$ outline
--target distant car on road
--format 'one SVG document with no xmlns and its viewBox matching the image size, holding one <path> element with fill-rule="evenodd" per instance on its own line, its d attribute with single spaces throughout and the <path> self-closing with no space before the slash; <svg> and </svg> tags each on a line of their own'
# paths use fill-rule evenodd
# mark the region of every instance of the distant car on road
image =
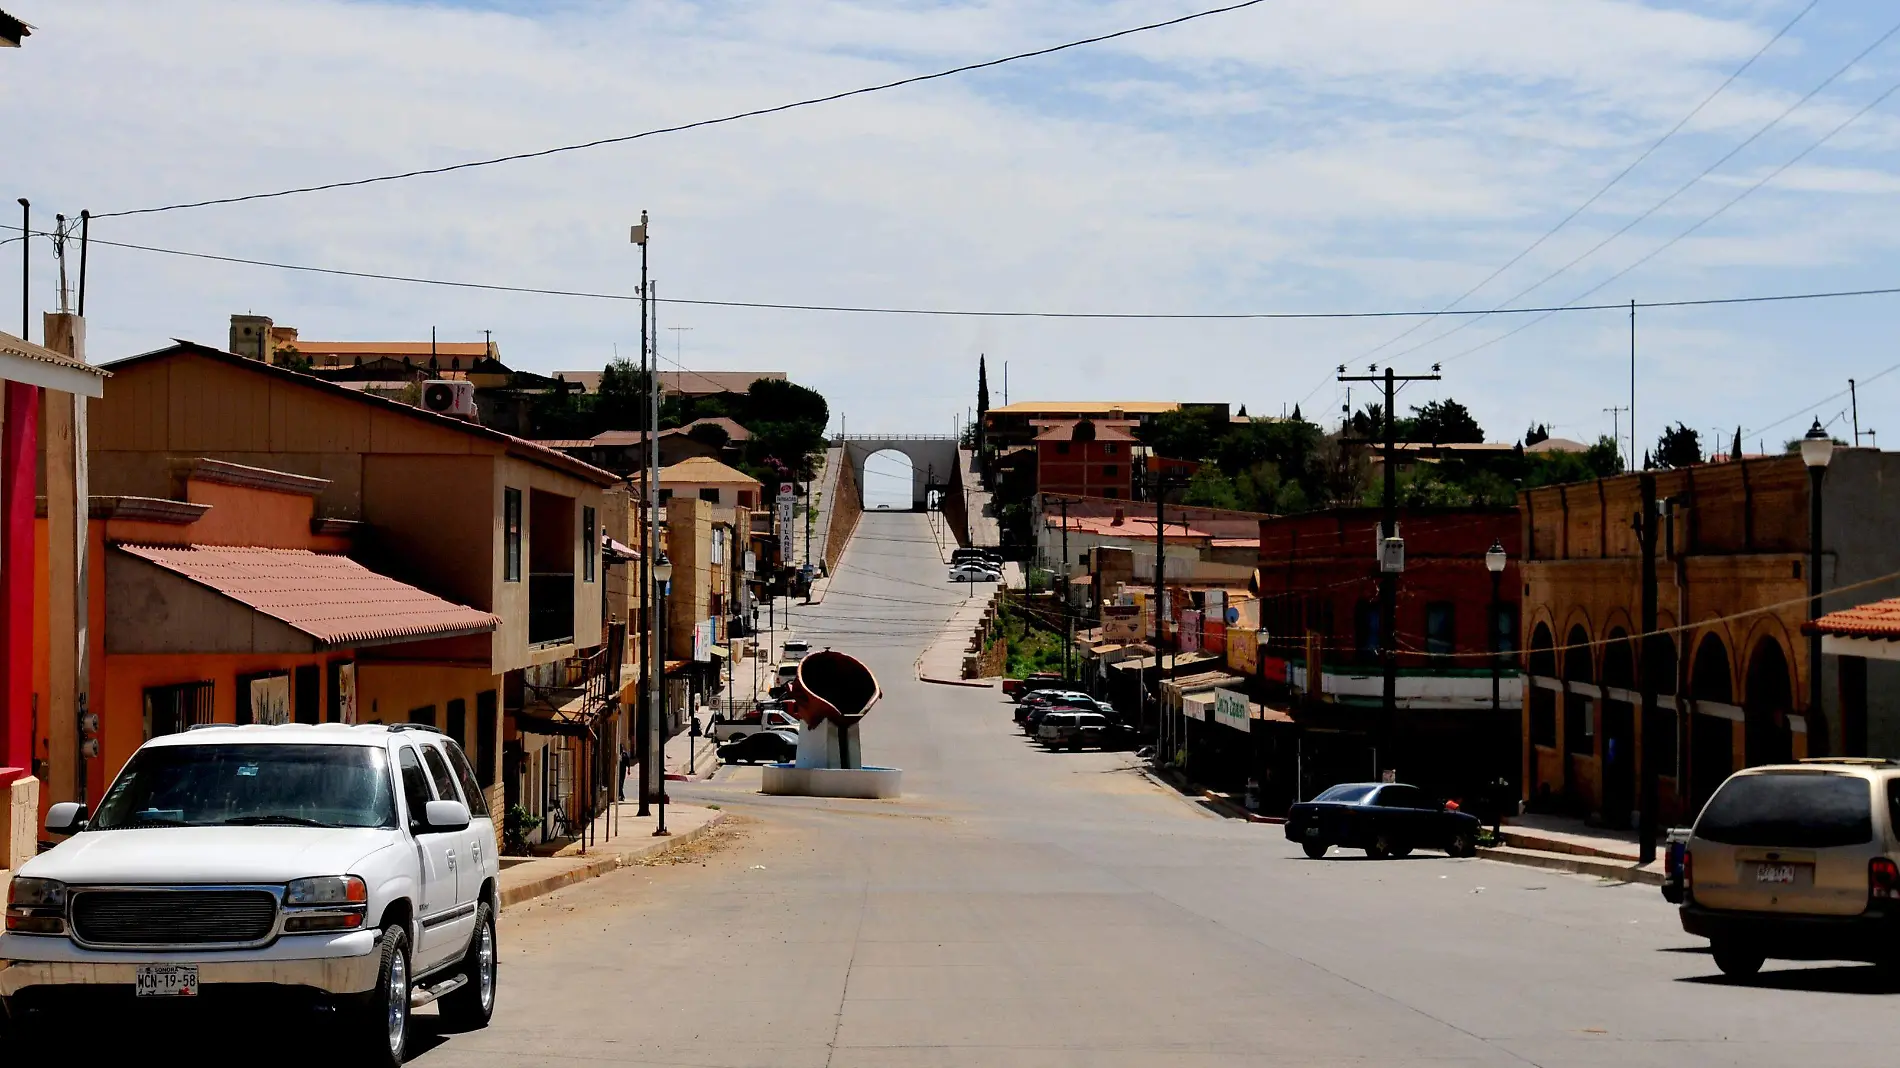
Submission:
<svg viewBox="0 0 1900 1068">
<path fill-rule="evenodd" d="M 948 581 L 955 582 L 994 582 L 1000 580 L 1000 573 L 976 564 L 963 564 L 951 568 L 948 574 Z"/>
<path fill-rule="evenodd" d="M 1088 747 L 1103 748 L 1107 746 L 1110 724 L 1107 718 L 1097 713 L 1076 711 L 1055 710 L 1042 715 L 1036 734 L 1041 743 L 1051 749 L 1064 748 L 1078 750 Z"/>
<path fill-rule="evenodd" d="M 783 762 L 794 759 L 797 749 L 797 738 L 795 734 L 781 729 L 756 732 L 719 747 L 717 754 L 722 763 L 735 763 Z"/>
<path fill-rule="evenodd" d="M 781 645 L 784 661 L 794 663 L 801 660 L 810 652 L 812 647 L 810 642 L 802 639 L 787 639 Z"/>
<path fill-rule="evenodd" d="M 1441 849 L 1453 857 L 1474 856 L 1481 823 L 1476 817 L 1434 800 L 1414 786 L 1396 783 L 1350 783 L 1333 786 L 1311 800 L 1293 805 L 1287 814 L 1286 838 L 1301 844 L 1307 856 L 1318 860 L 1333 846 L 1364 849 L 1370 858 L 1404 857 L 1417 847 Z"/>
<path fill-rule="evenodd" d="M 1019 679 L 1004 679 L 1002 685 L 1002 693 L 1013 700 L 1020 701 L 1032 693 L 1044 689 L 1061 688 L 1066 681 L 1060 674 L 1051 672 L 1036 672 Z"/>
</svg>

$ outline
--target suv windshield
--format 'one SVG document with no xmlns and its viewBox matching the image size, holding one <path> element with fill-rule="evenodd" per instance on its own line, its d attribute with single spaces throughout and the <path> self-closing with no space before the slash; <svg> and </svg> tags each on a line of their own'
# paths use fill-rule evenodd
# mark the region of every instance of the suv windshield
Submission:
<svg viewBox="0 0 1900 1068">
<path fill-rule="evenodd" d="M 108 791 L 88 829 L 99 830 L 169 826 L 264 825 L 378 828 L 395 827 L 395 814 L 386 762 L 380 749 L 352 745 L 218 744 L 159 746 L 138 751 Z"/>
<path fill-rule="evenodd" d="M 1734 845 L 1818 848 L 1866 843 L 1872 838 L 1870 791 L 1867 781 L 1855 776 L 1806 772 L 1737 775 L 1726 782 L 1708 803 L 1695 826 L 1694 834 L 1711 841 Z"/>
</svg>

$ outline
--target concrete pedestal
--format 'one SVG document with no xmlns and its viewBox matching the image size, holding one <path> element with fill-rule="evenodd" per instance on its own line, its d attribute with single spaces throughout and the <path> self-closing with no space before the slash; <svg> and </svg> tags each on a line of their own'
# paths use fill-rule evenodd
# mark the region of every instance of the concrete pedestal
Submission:
<svg viewBox="0 0 1900 1068">
<path fill-rule="evenodd" d="M 766 794 L 871 799 L 887 799 L 901 796 L 901 769 L 868 767 L 848 768 L 801 767 L 787 764 L 765 765 L 762 771 L 761 792 Z"/>
</svg>

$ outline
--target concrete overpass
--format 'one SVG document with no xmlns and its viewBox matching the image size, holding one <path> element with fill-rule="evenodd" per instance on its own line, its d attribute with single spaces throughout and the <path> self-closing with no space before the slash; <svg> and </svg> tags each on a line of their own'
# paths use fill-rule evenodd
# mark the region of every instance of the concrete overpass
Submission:
<svg viewBox="0 0 1900 1068">
<path fill-rule="evenodd" d="M 862 505 L 866 463 L 871 455 L 884 451 L 894 451 L 903 454 L 912 464 L 911 511 L 924 511 L 930 490 L 950 491 L 954 487 L 961 493 L 962 485 L 959 477 L 957 439 L 948 435 L 897 434 L 893 435 L 853 435 L 841 439 L 845 459 L 851 466 Z"/>
</svg>

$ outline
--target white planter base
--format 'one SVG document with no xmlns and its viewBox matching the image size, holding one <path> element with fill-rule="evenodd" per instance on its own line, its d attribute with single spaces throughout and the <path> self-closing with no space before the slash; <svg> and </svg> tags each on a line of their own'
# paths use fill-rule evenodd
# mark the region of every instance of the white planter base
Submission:
<svg viewBox="0 0 1900 1068">
<path fill-rule="evenodd" d="M 901 797 L 901 769 L 866 767 L 852 768 L 799 767 L 789 764 L 767 764 L 762 769 L 761 792 L 771 795 L 811 796 L 868 799 L 886 799 Z"/>
</svg>

